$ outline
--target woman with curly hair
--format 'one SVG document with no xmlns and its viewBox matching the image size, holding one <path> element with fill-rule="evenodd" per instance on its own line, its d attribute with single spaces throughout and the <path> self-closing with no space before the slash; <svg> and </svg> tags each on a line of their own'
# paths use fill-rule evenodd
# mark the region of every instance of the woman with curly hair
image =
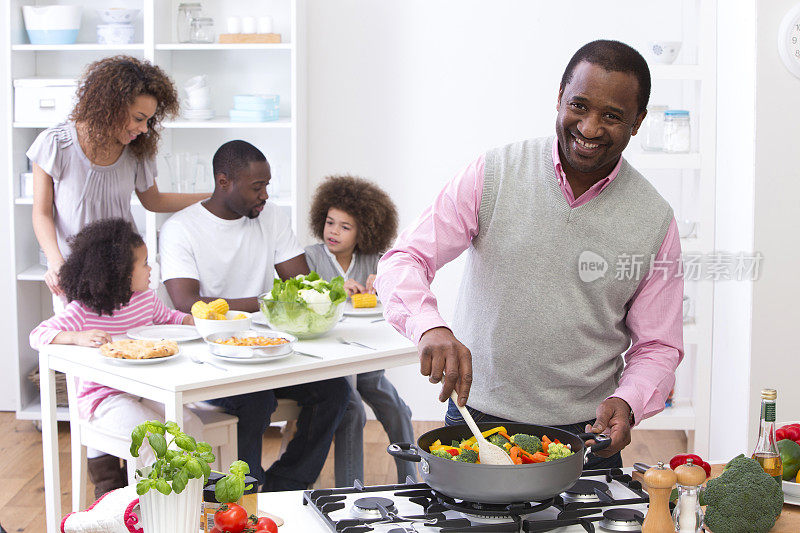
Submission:
<svg viewBox="0 0 800 533">
<path fill-rule="evenodd" d="M 377 264 L 383 252 L 390 247 L 397 231 L 398 221 L 397 211 L 391 199 L 383 190 L 365 179 L 349 176 L 333 176 L 327 178 L 317 189 L 313 198 L 310 213 L 310 226 L 314 235 L 324 242 L 304 248 L 309 268 L 328 281 L 339 275 L 346 279 L 345 288 L 349 295 L 367 292 L 374 293 L 373 284 L 377 270 Z M 349 377 L 351 393 L 346 412 L 335 434 L 335 481 L 337 487 L 352 486 L 355 479 L 364 480 L 363 451 L 363 430 L 366 420 L 363 401 L 369 405 L 384 428 L 391 442 L 412 442 L 414 437 L 410 410 L 386 376 L 384 369 Z M 416 473 L 412 463 L 396 460 L 398 480 L 402 484 L 409 475 L 415 480 Z"/>
<path fill-rule="evenodd" d="M 120 217 L 90 223 L 70 240 L 71 253 L 59 271 L 61 286 L 69 302 L 64 309 L 35 328 L 30 334 L 29 343 L 36 350 L 47 344 L 70 344 L 97 347 L 112 340 L 111 335 L 123 335 L 132 328 L 156 324 L 194 324 L 192 316 L 167 307 L 149 287 L 151 269 L 147 262 L 147 247 L 133 225 Z M 163 405 L 88 381 L 78 380 L 78 410 L 82 419 L 87 419 L 97 428 L 128 439 L 134 426 L 144 421 L 165 418 Z M 118 458 L 87 449 L 90 477 L 95 486 L 95 494 L 98 498 L 107 491 L 127 485 L 127 479 Z M 197 436 L 202 432 L 202 424 L 190 410 L 184 409 L 184 418 L 187 433 Z M 139 460 L 143 466 L 152 458 L 146 456 Z"/>
<path fill-rule="evenodd" d="M 155 181 L 157 172 L 155 158 L 159 136 L 159 126 L 164 117 L 175 115 L 179 109 L 177 93 L 172 81 L 159 67 L 133 57 L 116 56 L 102 59 L 89 65 L 79 85 L 76 104 L 68 120 L 41 132 L 26 154 L 32 162 L 34 179 L 33 220 L 34 231 L 49 263 L 44 281 L 55 296 L 63 295 L 57 274 L 69 252 L 68 240 L 88 223 L 105 218 L 120 217 L 133 222 L 130 203 L 134 189 L 144 208 L 156 212 L 175 212 L 209 195 L 160 193 Z"/>
</svg>

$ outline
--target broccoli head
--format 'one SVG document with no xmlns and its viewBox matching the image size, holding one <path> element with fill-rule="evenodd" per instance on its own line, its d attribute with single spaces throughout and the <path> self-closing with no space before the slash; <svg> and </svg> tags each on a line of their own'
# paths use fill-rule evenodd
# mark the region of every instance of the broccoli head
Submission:
<svg viewBox="0 0 800 533">
<path fill-rule="evenodd" d="M 535 436 L 526 434 L 516 434 L 511 437 L 511 441 L 520 448 L 526 452 L 532 454 L 542 451 L 542 440 Z"/>
<path fill-rule="evenodd" d="M 469 449 L 462 449 L 459 455 L 453 457 L 453 459 L 460 462 L 475 463 L 477 462 L 479 457 L 477 452 Z"/>
<path fill-rule="evenodd" d="M 715 533 L 765 533 L 772 528 L 783 507 L 783 495 L 781 485 L 765 472 L 757 461 L 741 455 L 735 458 L 727 465 L 727 469 L 718 477 L 708 481 L 702 493 L 701 503 L 707 505 L 705 515 L 705 524 Z"/>
<path fill-rule="evenodd" d="M 492 444 L 499 446 L 505 450 L 504 445 L 511 442 L 502 435 L 496 433 L 490 436 L 487 440 Z"/>
<path fill-rule="evenodd" d="M 433 455 L 444 459 L 451 460 L 453 459 L 453 457 L 447 450 L 443 449 L 438 449 L 430 453 Z"/>
<path fill-rule="evenodd" d="M 551 443 L 548 447 L 548 456 L 546 461 L 551 461 L 564 458 L 572 455 L 575 453 L 565 445 L 560 443 Z"/>
</svg>

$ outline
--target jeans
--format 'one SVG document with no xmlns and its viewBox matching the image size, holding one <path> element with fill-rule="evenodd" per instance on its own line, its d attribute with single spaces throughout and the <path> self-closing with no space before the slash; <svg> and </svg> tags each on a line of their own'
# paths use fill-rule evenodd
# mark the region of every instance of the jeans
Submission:
<svg viewBox="0 0 800 533">
<path fill-rule="evenodd" d="M 597 456 L 593 454 L 589 454 L 589 459 L 582 469 L 586 470 L 599 469 L 618 468 L 622 468 L 622 461 L 620 452 L 618 452 L 607 458 Z M 515 423 L 515 421 L 508 420 L 483 413 L 467 406 L 468 411 L 472 416 L 476 423 L 482 422 L 499 423 L 497 424 L 510 423 Z M 449 400 L 448 408 L 445 418 L 445 425 L 450 426 L 465 423 L 457 407 L 452 400 Z M 585 433 L 586 424 L 593 425 L 594 419 L 588 421 L 579 423 L 555 426 L 550 426 L 576 434 Z"/>
<path fill-rule="evenodd" d="M 366 415 L 363 402 L 368 404 L 382 425 L 391 442 L 413 442 L 414 437 L 410 409 L 400 396 L 395 388 L 385 376 L 384 369 L 348 377 L 351 387 L 351 396 L 344 416 L 335 434 L 334 458 L 335 472 L 335 483 L 337 487 L 352 486 L 355 479 L 364 482 L 364 464 L 363 431 L 366 420 Z M 416 480 L 416 471 L 414 463 L 395 459 L 399 484 L 404 482 L 408 476 Z"/>
<path fill-rule="evenodd" d="M 249 465 L 251 475 L 257 479 L 262 491 L 305 490 L 317 479 L 325 462 L 335 431 L 344 413 L 349 397 L 349 386 L 344 377 L 322 381 L 210 400 L 214 404 L 222 407 L 227 413 L 235 415 L 239 418 L 237 430 L 239 457 Z M 276 407 L 278 398 L 294 399 L 302 408 L 297 422 L 297 431 L 283 455 L 265 472 L 261 464 L 263 434 Z"/>
</svg>

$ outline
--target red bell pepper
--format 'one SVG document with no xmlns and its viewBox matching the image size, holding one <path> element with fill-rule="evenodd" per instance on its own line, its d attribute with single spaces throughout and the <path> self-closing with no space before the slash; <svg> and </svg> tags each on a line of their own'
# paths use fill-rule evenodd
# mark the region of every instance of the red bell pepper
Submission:
<svg viewBox="0 0 800 533">
<path fill-rule="evenodd" d="M 450 456 L 456 456 L 460 454 L 460 450 L 456 449 L 447 449 L 446 451 L 452 455 Z"/>
<path fill-rule="evenodd" d="M 679 466 L 687 463 L 690 458 L 693 464 L 702 467 L 706 473 L 706 478 L 709 478 L 711 474 L 711 465 L 701 459 L 698 455 L 692 454 L 679 454 L 670 459 L 670 468 L 674 470 Z"/>
<path fill-rule="evenodd" d="M 784 440 L 785 439 L 792 440 L 799 444 L 800 444 L 800 424 L 796 423 L 785 425 L 780 428 L 776 430 L 776 441 Z"/>
</svg>

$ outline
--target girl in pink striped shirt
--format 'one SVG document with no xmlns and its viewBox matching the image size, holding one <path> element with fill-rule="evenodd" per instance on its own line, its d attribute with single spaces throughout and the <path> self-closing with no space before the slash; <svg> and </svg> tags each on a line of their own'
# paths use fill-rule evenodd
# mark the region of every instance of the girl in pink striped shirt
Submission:
<svg viewBox="0 0 800 533">
<path fill-rule="evenodd" d="M 71 240 L 71 254 L 59 271 L 60 284 L 69 302 L 61 312 L 37 326 L 30 334 L 30 344 L 35 349 L 50 343 L 98 347 L 112 340 L 112 335 L 123 335 L 132 328 L 156 324 L 194 324 L 192 316 L 167 307 L 149 287 L 151 267 L 147 263 L 147 247 L 133 225 L 121 218 L 99 220 L 86 226 Z M 90 420 L 94 426 L 128 438 L 134 426 L 144 421 L 164 418 L 163 405 L 88 381 L 78 380 L 78 408 L 81 418 Z M 126 477 L 117 459 L 94 450 L 87 450 L 90 465 L 89 472 L 98 497 L 109 490 L 127 485 Z M 184 409 L 184 427 L 188 433 L 201 439 L 202 425 L 190 410 Z M 152 458 L 143 453 L 138 461 L 148 465 Z"/>
</svg>

